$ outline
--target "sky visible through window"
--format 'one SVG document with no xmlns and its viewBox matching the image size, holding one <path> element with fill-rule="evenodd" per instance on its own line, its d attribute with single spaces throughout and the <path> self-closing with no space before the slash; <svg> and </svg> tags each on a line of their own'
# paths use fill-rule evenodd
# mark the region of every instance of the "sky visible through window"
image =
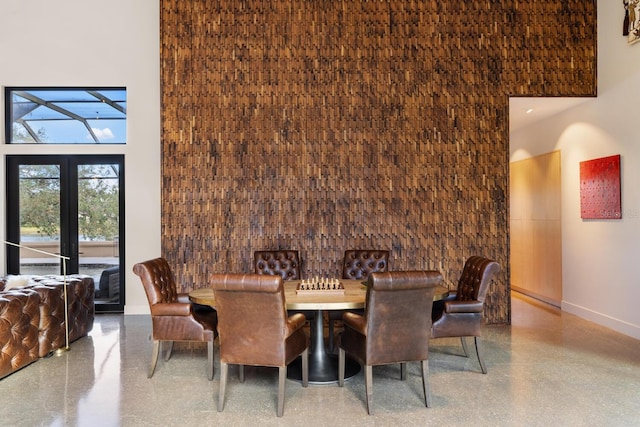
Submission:
<svg viewBox="0 0 640 427">
<path fill-rule="evenodd" d="M 7 130 L 6 142 L 14 144 L 27 143 L 60 144 L 126 144 L 126 88 L 7 88 L 5 94 L 6 106 Z"/>
</svg>

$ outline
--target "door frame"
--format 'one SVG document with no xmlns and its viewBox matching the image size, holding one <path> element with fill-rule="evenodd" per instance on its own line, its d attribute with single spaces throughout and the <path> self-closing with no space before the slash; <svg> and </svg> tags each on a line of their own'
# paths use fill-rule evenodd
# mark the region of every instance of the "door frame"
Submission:
<svg viewBox="0 0 640 427">
<path fill-rule="evenodd" d="M 67 267 L 67 274 L 77 273 L 79 269 L 77 212 L 78 199 L 77 174 L 77 166 L 83 164 L 105 164 L 112 163 L 120 165 L 119 176 L 119 224 L 118 253 L 120 272 L 125 265 L 125 188 L 124 154 L 69 155 L 55 154 L 51 155 L 6 155 L 6 180 L 7 184 L 6 199 L 6 235 L 8 241 L 20 242 L 20 212 L 18 187 L 19 171 L 19 165 L 24 164 L 60 165 L 60 226 L 61 230 L 60 243 L 60 254 L 70 258 Z M 125 274 L 119 274 L 120 295 L 118 301 L 95 304 L 96 312 L 123 312 L 125 301 Z M 6 258 L 7 274 L 20 274 L 20 258 L 19 247 L 7 247 Z M 75 218 L 70 214 L 75 211 Z M 75 208 L 70 208 L 75 203 Z M 62 235 L 64 229 L 66 234 Z"/>
</svg>

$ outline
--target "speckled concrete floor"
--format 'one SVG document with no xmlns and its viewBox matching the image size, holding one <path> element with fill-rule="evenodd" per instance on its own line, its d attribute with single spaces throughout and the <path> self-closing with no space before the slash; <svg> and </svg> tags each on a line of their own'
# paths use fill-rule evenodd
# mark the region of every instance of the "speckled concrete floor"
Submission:
<svg viewBox="0 0 640 427">
<path fill-rule="evenodd" d="M 342 389 L 332 385 L 302 387 L 298 382 L 287 381 L 284 417 L 276 418 L 277 371 L 269 368 L 246 368 L 246 383 L 239 383 L 235 369 L 231 367 L 224 412 L 216 411 L 219 379 L 218 370 L 213 381 L 207 381 L 205 369 L 206 348 L 199 344 L 176 344 L 172 358 L 167 362 L 160 360 L 152 380 L 146 377 L 151 351 L 149 339 L 151 325 L 149 316 L 99 315 L 90 336 L 73 343 L 70 352 L 38 361 L 0 381 L 0 426 L 161 426 L 169 425 L 280 426 L 389 426 L 393 425 L 412 426 L 625 426 L 640 425 L 640 342 L 518 295 L 513 295 L 512 326 L 485 326 L 483 339 L 485 359 L 489 372 L 483 376 L 476 359 L 463 357 L 459 340 L 440 339 L 432 341 L 430 357 L 432 408 L 423 407 L 419 364 L 409 364 L 407 381 L 399 381 L 399 366 L 374 368 L 374 416 L 365 414 L 363 373 L 349 380 Z"/>
</svg>

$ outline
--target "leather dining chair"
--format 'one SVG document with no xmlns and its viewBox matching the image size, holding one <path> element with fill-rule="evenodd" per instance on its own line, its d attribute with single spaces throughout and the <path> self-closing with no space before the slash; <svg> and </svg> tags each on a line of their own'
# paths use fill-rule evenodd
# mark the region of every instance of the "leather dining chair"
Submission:
<svg viewBox="0 0 640 427">
<path fill-rule="evenodd" d="M 283 281 L 290 280 L 298 280 L 302 279 L 301 272 L 301 263 L 298 250 L 262 250 L 260 251 L 254 251 L 254 270 L 255 274 L 264 275 L 279 275 Z M 289 311 L 289 314 L 301 313 L 304 314 L 307 320 L 312 320 L 315 316 L 313 311 Z M 312 321 L 310 327 L 314 327 Z"/>
<path fill-rule="evenodd" d="M 187 294 L 181 294 L 177 292 L 175 277 L 166 259 L 162 258 L 156 258 L 135 264 L 133 268 L 134 273 L 139 276 L 146 293 L 151 311 L 153 348 L 151 365 L 148 374 L 149 379 L 153 376 L 163 342 L 169 342 L 169 348 L 166 352 L 165 360 L 170 360 L 174 341 L 189 341 L 206 342 L 208 351 L 207 372 L 209 381 L 213 379 L 214 373 L 214 342 L 217 335 L 217 313 L 213 310 L 198 310 L 189 302 Z"/>
<path fill-rule="evenodd" d="M 346 250 L 344 254 L 342 266 L 342 279 L 355 280 L 366 280 L 371 273 L 388 271 L 389 257 L 389 250 Z M 333 352 L 334 348 L 335 326 L 336 322 L 342 320 L 343 311 L 338 310 L 328 311 L 328 346 L 330 351 Z M 363 310 L 355 311 L 356 313 L 363 314 Z"/>
<path fill-rule="evenodd" d="M 481 328 L 483 316 L 485 298 L 490 284 L 495 275 L 500 271 L 500 265 L 492 260 L 477 256 L 471 256 L 466 261 L 458 283 L 457 290 L 450 292 L 449 296 L 436 304 L 432 313 L 433 324 L 431 330 L 431 338 L 460 337 L 465 357 L 469 356 L 465 337 L 474 337 L 475 350 L 483 375 L 488 372 L 481 356 L 479 339 L 481 335 Z"/>
<path fill-rule="evenodd" d="M 255 274 L 277 275 L 281 276 L 283 280 L 297 280 L 301 279 L 300 260 L 298 251 L 294 250 L 263 250 L 254 252 L 254 268 Z"/>
<path fill-rule="evenodd" d="M 285 299 L 282 277 L 249 274 L 213 274 L 211 278 L 219 318 L 220 346 L 220 381 L 218 411 L 223 411 L 229 364 L 239 365 L 240 382 L 244 382 L 244 365 L 279 367 L 277 417 L 283 416 L 284 405 L 285 383 L 287 375 L 287 365 L 299 356 L 302 355 L 302 387 L 308 387 L 308 352 L 309 340 L 303 328 L 305 321 L 304 315 L 300 313 L 288 316 L 285 309 Z"/>
<path fill-rule="evenodd" d="M 372 415 L 372 365 L 400 364 L 401 380 L 406 380 L 406 363 L 412 361 L 420 361 L 425 405 L 429 407 L 431 403 L 430 391 L 428 378 L 429 372 L 428 359 L 432 304 L 436 286 L 442 285 L 443 277 L 438 271 L 395 271 L 382 273 L 373 273 L 369 276 L 367 290 L 364 316 L 350 312 L 343 313 L 344 330 L 338 339 L 339 352 L 338 356 L 339 364 L 338 382 L 340 387 L 344 386 L 345 356 L 349 355 L 364 366 L 366 404 L 368 413 Z"/>
</svg>

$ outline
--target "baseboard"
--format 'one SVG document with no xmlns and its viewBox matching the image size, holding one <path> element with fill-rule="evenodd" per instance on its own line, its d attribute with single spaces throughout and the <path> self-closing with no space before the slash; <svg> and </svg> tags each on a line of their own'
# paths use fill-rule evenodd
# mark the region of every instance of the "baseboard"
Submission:
<svg viewBox="0 0 640 427">
<path fill-rule="evenodd" d="M 563 311 L 573 314 L 577 316 L 631 337 L 640 340 L 640 326 L 629 323 L 594 311 L 565 301 L 563 301 L 561 307 Z"/>
<path fill-rule="evenodd" d="M 556 300 L 552 299 L 540 294 L 538 294 L 529 290 L 512 285 L 511 286 L 511 290 L 512 290 L 543 302 L 555 306 L 553 307 L 561 308 L 561 301 Z"/>
</svg>

